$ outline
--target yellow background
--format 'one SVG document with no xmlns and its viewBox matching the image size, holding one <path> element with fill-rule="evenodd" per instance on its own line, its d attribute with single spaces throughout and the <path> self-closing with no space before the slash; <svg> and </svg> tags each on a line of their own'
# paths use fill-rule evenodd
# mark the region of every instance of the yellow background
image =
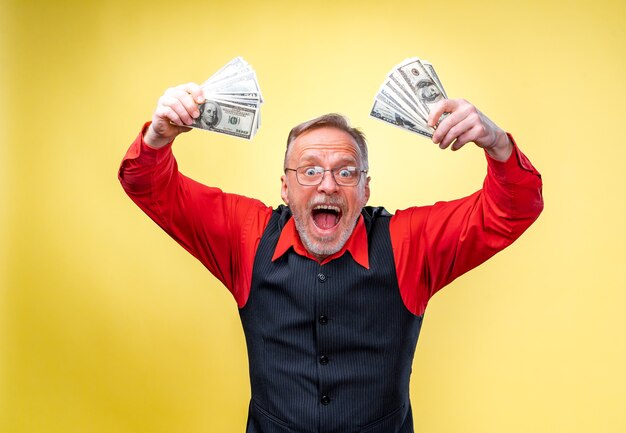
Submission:
<svg viewBox="0 0 626 433">
<path fill-rule="evenodd" d="M 518 242 L 475 271 L 460 278 L 430 301 L 416 355 L 411 386 L 416 431 L 433 433 L 506 432 L 626 432 L 626 325 L 625 232 L 626 141 L 624 137 L 626 5 L 617 1 L 319 1 L 315 2 L 211 1 L 5 1 L 1 2 L 0 209 L 0 431 L 10 433 L 243 432 L 249 395 L 245 346 L 234 299 L 205 269 L 142 214 L 122 192 L 116 177 L 119 162 L 166 87 L 189 81 L 202 82 L 231 58 L 241 55 L 255 67 L 265 99 L 262 128 L 253 142 L 197 131 L 181 137 L 174 148 L 182 170 L 198 180 L 277 205 L 285 136 L 292 125 L 330 110 L 344 113 L 365 130 L 370 142 L 373 205 L 385 205 L 389 210 L 467 195 L 479 187 L 486 167 L 481 152 L 471 144 L 458 153 L 443 152 L 427 140 L 368 117 L 372 99 L 388 70 L 408 55 L 432 61 L 450 97 L 465 97 L 512 134 L 543 175 L 546 209 L 538 221 Z"/>
</svg>

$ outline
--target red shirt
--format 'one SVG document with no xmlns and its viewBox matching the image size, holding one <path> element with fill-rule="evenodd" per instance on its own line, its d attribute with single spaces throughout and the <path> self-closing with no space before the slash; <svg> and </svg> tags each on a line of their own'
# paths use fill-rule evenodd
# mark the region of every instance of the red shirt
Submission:
<svg viewBox="0 0 626 433">
<path fill-rule="evenodd" d="M 431 296 L 459 276 L 480 264 L 510 244 L 526 230 L 538 216 L 543 208 L 541 176 L 515 145 L 512 156 L 504 163 L 487 156 L 488 168 L 482 189 L 467 197 L 449 202 L 439 202 L 431 206 L 419 206 L 397 211 L 390 219 L 390 235 L 399 287 L 404 304 L 413 314 L 422 315 Z M 243 307 L 248 299 L 256 250 L 273 209 L 257 200 L 234 194 L 224 193 L 220 189 L 203 185 L 181 174 L 169 145 L 157 150 L 146 145 L 142 139 L 147 123 L 125 155 L 119 170 L 119 179 L 124 189 L 136 204 L 183 247 L 203 263 L 232 293 L 239 307 Z M 360 266 L 369 268 L 367 236 L 362 216 L 350 238 L 340 251 L 324 259 L 322 265 L 348 252 Z M 273 255 L 273 261 L 293 247 L 296 253 L 315 260 L 305 249 L 298 235 L 292 217 L 283 229 Z"/>
</svg>

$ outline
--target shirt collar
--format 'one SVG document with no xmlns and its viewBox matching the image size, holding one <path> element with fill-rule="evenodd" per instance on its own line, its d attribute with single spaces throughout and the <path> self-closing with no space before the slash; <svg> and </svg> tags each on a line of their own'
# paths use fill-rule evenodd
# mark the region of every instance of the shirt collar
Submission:
<svg viewBox="0 0 626 433">
<path fill-rule="evenodd" d="M 355 262 L 369 270 L 369 262 L 367 234 L 362 214 L 360 215 L 356 225 L 350 237 L 342 249 L 336 253 L 324 259 L 320 264 L 323 265 L 333 260 L 342 256 L 346 251 L 350 253 Z M 313 260 L 318 260 L 307 251 L 302 242 L 295 226 L 294 218 L 292 217 L 287 222 L 282 230 L 272 258 L 272 262 L 276 260 L 286 253 L 292 247 L 297 254 L 304 256 Z"/>
</svg>

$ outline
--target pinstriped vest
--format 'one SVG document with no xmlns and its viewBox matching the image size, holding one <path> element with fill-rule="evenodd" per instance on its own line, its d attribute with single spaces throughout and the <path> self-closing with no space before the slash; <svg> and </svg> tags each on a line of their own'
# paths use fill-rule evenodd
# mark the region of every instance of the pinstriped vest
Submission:
<svg viewBox="0 0 626 433">
<path fill-rule="evenodd" d="M 281 206 L 274 211 L 260 242 L 254 263 L 250 296 L 240 314 L 247 342 L 252 396 L 246 433 L 412 433 L 413 427 L 409 396 L 409 380 L 414 352 L 423 317 L 414 315 L 406 309 L 399 292 L 389 233 L 389 214 L 382 208 L 364 208 L 362 213 L 367 231 L 370 269 L 365 269 L 354 261 L 349 253 L 324 265 L 297 254 L 291 249 L 273 263 L 271 259 L 282 229 L 291 215 L 287 207 Z"/>
</svg>

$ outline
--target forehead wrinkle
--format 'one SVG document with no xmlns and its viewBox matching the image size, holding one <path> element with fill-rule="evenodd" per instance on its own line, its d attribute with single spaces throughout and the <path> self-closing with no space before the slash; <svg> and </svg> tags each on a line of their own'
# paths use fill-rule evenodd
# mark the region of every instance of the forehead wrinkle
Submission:
<svg viewBox="0 0 626 433">
<path fill-rule="evenodd" d="M 319 129 L 310 131 L 301 135 L 293 142 L 290 157 L 291 161 L 309 161 L 311 160 L 329 162 L 342 162 L 352 161 L 357 164 L 362 159 L 357 144 L 351 136 L 343 131 L 332 128 L 325 129 L 321 128 Z"/>
<path fill-rule="evenodd" d="M 307 146 L 294 153 L 299 161 L 308 160 L 342 161 L 357 161 L 359 157 L 358 152 L 354 149 L 348 149 L 344 146 L 317 146 Z"/>
</svg>

